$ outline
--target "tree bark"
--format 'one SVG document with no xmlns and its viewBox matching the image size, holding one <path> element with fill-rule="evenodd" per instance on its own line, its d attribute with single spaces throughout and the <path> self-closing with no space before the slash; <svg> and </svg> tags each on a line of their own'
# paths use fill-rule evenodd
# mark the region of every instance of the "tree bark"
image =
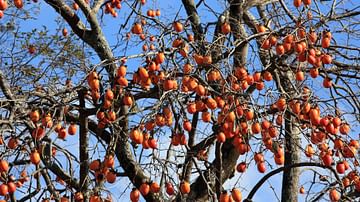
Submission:
<svg viewBox="0 0 360 202">
<path fill-rule="evenodd" d="M 209 198 L 212 197 L 212 194 L 208 194 L 215 191 L 216 166 L 216 159 L 211 163 L 211 168 L 204 172 L 200 174 L 200 175 L 191 186 L 191 191 L 187 199 L 188 202 L 195 201 L 199 202 L 206 201 L 210 201 Z M 222 180 L 220 183 L 221 185 L 227 180 L 232 177 L 235 171 L 235 167 L 240 154 L 239 153 L 236 148 L 232 145 L 231 141 L 227 141 L 227 142 L 223 144 L 221 149 L 222 159 Z"/>
<path fill-rule="evenodd" d="M 287 112 L 285 115 L 285 161 L 284 166 L 290 166 L 294 164 L 300 163 L 300 148 L 299 146 L 301 143 L 299 126 L 296 123 L 295 117 L 291 116 L 291 114 Z M 300 168 L 298 167 L 292 167 L 294 168 L 284 170 L 283 176 L 282 187 L 282 192 L 281 201 L 289 201 L 294 202 L 298 201 L 299 180 Z"/>
<path fill-rule="evenodd" d="M 285 118 L 285 149 L 284 147 L 285 155 L 285 159 L 284 166 L 286 167 L 290 166 L 294 164 L 300 163 L 300 147 L 301 143 L 299 123 L 297 123 L 296 117 L 293 116 L 289 111 L 285 111 L 284 120 Z M 298 202 L 299 179 L 300 169 L 301 168 L 295 167 L 290 169 L 284 170 L 283 176 L 281 201 L 285 201 Z M 293 88 L 295 87 L 293 82 L 295 79 L 291 70 L 283 71 L 274 70 L 276 73 L 281 72 L 279 81 L 277 83 L 281 85 L 278 88 L 280 92 L 285 92 L 291 98 L 297 97 L 297 90 Z"/>
<path fill-rule="evenodd" d="M 88 126 L 88 118 L 86 113 L 85 112 L 86 103 L 85 102 L 85 94 L 87 93 L 86 89 L 81 89 L 78 93 L 79 97 L 79 101 L 80 107 L 79 112 L 80 116 L 79 121 L 80 121 L 79 142 L 79 149 L 80 153 L 79 155 L 81 164 L 80 165 L 80 182 L 81 190 L 84 194 L 84 198 L 85 202 L 89 198 L 88 187 L 90 180 L 89 175 L 88 177 L 89 171 L 89 158 L 88 149 L 89 145 Z"/>
</svg>

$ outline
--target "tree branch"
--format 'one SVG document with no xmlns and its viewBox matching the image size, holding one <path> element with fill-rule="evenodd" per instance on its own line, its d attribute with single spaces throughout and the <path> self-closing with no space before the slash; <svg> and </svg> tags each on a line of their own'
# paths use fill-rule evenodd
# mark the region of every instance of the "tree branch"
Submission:
<svg viewBox="0 0 360 202">
<path fill-rule="evenodd" d="M 80 125 L 79 138 L 79 146 L 80 168 L 80 180 L 81 190 L 84 194 L 84 200 L 85 200 L 89 197 L 87 192 L 89 181 L 89 158 L 88 149 L 89 145 L 88 128 L 88 119 L 84 110 L 86 106 L 85 105 L 85 96 L 87 92 L 87 90 L 86 89 L 82 89 L 78 91 L 80 109 L 79 107 L 80 121 L 79 127 Z"/>
<path fill-rule="evenodd" d="M 251 202 L 253 197 L 257 191 L 262 185 L 265 182 L 271 177 L 274 175 L 279 173 L 293 168 L 310 166 L 315 167 L 319 167 L 325 169 L 329 169 L 333 173 L 336 178 L 337 182 L 341 184 L 341 180 L 336 171 L 335 169 L 330 166 L 326 166 L 322 164 L 318 163 L 310 162 L 301 162 L 303 163 L 298 163 L 286 166 L 281 167 L 274 170 L 265 175 L 253 188 L 250 192 L 248 196 L 244 201 L 245 202 Z"/>
</svg>

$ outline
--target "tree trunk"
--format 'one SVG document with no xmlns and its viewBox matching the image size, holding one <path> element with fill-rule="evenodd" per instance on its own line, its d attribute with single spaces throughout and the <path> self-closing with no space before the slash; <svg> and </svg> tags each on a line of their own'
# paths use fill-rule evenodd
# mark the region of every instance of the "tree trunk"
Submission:
<svg viewBox="0 0 360 202">
<path fill-rule="evenodd" d="M 300 152 L 299 145 L 301 144 L 300 139 L 300 132 L 299 127 L 296 123 L 295 117 L 291 116 L 291 114 L 287 112 L 285 115 L 285 167 L 300 162 Z M 296 167 L 297 168 L 292 168 L 284 171 L 283 175 L 282 188 L 282 192 L 281 201 L 287 201 L 296 202 L 298 201 L 299 179 L 300 168 Z"/>
<path fill-rule="evenodd" d="M 284 166 L 286 167 L 300 162 L 300 147 L 301 142 L 300 135 L 300 129 L 296 119 L 289 111 L 286 111 L 284 116 L 285 122 L 285 149 L 284 147 L 285 155 L 285 159 Z M 300 168 L 297 167 L 285 170 L 283 174 L 282 188 L 282 192 L 281 201 L 285 201 L 298 202 L 298 196 L 299 186 L 298 188 L 299 180 Z M 295 87 L 295 83 L 292 83 L 295 79 L 293 74 L 291 70 L 286 71 L 281 71 L 280 75 L 279 84 L 280 82 L 279 91 L 284 92 L 291 98 L 297 97 L 297 90 L 294 88 L 299 88 L 300 86 Z"/>
</svg>

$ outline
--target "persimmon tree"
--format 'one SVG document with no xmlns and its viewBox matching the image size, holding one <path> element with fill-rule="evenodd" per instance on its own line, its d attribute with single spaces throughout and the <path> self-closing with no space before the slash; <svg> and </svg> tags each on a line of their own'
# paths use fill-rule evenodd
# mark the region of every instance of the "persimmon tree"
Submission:
<svg viewBox="0 0 360 202">
<path fill-rule="evenodd" d="M 359 147 L 360 95 L 359 35 L 358 26 L 360 8 L 355 1 L 279 0 L 229 0 L 225 1 L 187 0 L 172 3 L 164 1 L 114 0 L 75 1 L 51 0 L 29 2 L 0 0 L 1 45 L 0 76 L 1 99 L 0 178 L 0 195 L 3 201 L 129 201 L 251 201 L 268 180 L 280 175 L 283 183 L 273 183 L 282 193 L 273 192 L 279 201 L 298 201 L 299 195 L 306 201 L 352 201 L 360 196 L 360 186 L 358 152 Z M 253 187 L 244 188 L 245 176 L 255 174 Z M 37 17 L 45 10 L 55 16 L 52 20 Z"/>
</svg>

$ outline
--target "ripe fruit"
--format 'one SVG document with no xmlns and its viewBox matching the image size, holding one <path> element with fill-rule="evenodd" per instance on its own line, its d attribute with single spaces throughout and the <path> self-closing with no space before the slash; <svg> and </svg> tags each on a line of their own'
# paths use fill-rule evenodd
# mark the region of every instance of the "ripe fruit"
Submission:
<svg viewBox="0 0 360 202">
<path fill-rule="evenodd" d="M 2 11 L 7 9 L 8 5 L 6 0 L 0 0 L 0 10 L 2 10 Z"/>
<path fill-rule="evenodd" d="M 217 108 L 217 104 L 216 100 L 212 98 L 208 98 L 207 100 L 206 98 L 206 104 L 207 108 L 212 109 L 210 110 L 215 110 Z"/>
<path fill-rule="evenodd" d="M 183 122 L 183 126 L 184 130 L 188 131 L 189 132 L 190 132 L 192 128 L 191 123 L 190 121 L 186 120 Z"/>
<path fill-rule="evenodd" d="M 264 80 L 269 81 L 271 81 L 273 79 L 272 75 L 269 71 L 265 71 L 263 74 L 263 76 Z"/>
<path fill-rule="evenodd" d="M 339 138 L 338 138 L 334 140 L 334 149 L 342 149 L 344 145 L 344 142 Z"/>
<path fill-rule="evenodd" d="M 18 139 L 14 137 L 11 137 L 8 142 L 8 145 L 7 146 L 11 149 L 15 149 L 18 145 Z"/>
<path fill-rule="evenodd" d="M 230 201 L 230 197 L 227 192 L 228 191 L 224 191 L 220 194 L 219 201 L 220 202 L 229 202 Z"/>
<path fill-rule="evenodd" d="M 205 122 L 210 122 L 211 120 L 211 113 L 207 111 L 203 112 L 202 111 L 201 117 L 202 115 L 202 120 Z"/>
<path fill-rule="evenodd" d="M 256 28 L 258 33 L 262 33 L 266 31 L 266 27 L 263 25 L 257 25 Z"/>
<path fill-rule="evenodd" d="M 110 183 L 114 183 L 116 180 L 116 173 L 113 171 L 109 171 L 108 173 L 107 171 L 106 178 L 107 182 Z"/>
<path fill-rule="evenodd" d="M 305 151 L 305 155 L 308 157 L 312 157 L 315 153 L 315 152 L 311 144 L 310 144 L 306 146 Z"/>
<path fill-rule="evenodd" d="M 158 54 L 156 56 L 155 60 L 157 64 L 160 64 L 164 62 L 165 60 L 165 54 L 162 52 L 158 52 Z"/>
<path fill-rule="evenodd" d="M 74 2 L 72 6 L 73 6 L 73 8 L 75 11 L 79 9 L 79 5 L 78 4 Z"/>
<path fill-rule="evenodd" d="M 143 135 L 141 131 L 137 129 L 135 129 L 135 128 L 131 130 L 130 135 L 131 136 L 129 136 L 131 140 L 137 144 L 141 144 L 143 141 Z"/>
<path fill-rule="evenodd" d="M 336 166 L 336 169 L 339 174 L 344 174 L 345 172 L 345 166 L 344 162 L 338 162 Z"/>
<path fill-rule="evenodd" d="M 331 64 L 332 62 L 332 57 L 330 55 L 326 54 L 322 56 L 321 59 L 322 63 L 325 64 Z"/>
<path fill-rule="evenodd" d="M 329 48 L 330 46 L 330 42 L 331 42 L 330 38 L 326 37 L 323 37 L 321 41 L 322 48 Z"/>
<path fill-rule="evenodd" d="M 135 23 L 132 28 L 131 30 L 133 34 L 139 34 L 137 35 L 142 34 L 143 31 L 142 26 L 140 23 Z"/>
<path fill-rule="evenodd" d="M 160 190 L 160 185 L 156 182 L 152 182 L 150 186 L 150 189 L 152 193 L 158 193 Z"/>
<path fill-rule="evenodd" d="M 14 4 L 18 9 L 22 9 L 23 7 L 23 1 L 21 0 L 14 0 Z"/>
<path fill-rule="evenodd" d="M 84 197 L 82 192 L 76 192 L 74 196 L 75 200 L 76 201 L 80 201 L 84 200 Z"/>
<path fill-rule="evenodd" d="M 63 28 L 62 33 L 63 36 L 66 37 L 67 37 L 68 33 L 68 30 L 65 28 Z"/>
<path fill-rule="evenodd" d="M 327 154 L 326 154 L 321 158 L 325 166 L 331 166 L 332 162 L 332 158 L 331 155 Z"/>
<path fill-rule="evenodd" d="M 151 138 L 147 140 L 147 142 L 150 148 L 153 149 L 157 149 L 157 140 L 155 138 Z"/>
<path fill-rule="evenodd" d="M 46 114 L 42 119 L 42 126 L 48 128 L 50 128 L 54 125 L 53 124 L 52 118 L 50 114 Z"/>
<path fill-rule="evenodd" d="M 132 202 L 136 202 L 139 201 L 140 196 L 140 192 L 135 188 L 134 187 L 130 194 L 130 199 Z"/>
<path fill-rule="evenodd" d="M 58 133 L 58 137 L 61 139 L 65 139 L 65 138 L 67 134 L 67 133 L 66 129 L 62 127 L 59 131 Z"/>
<path fill-rule="evenodd" d="M 9 194 L 10 193 L 14 193 L 15 192 L 17 188 L 15 183 L 11 181 L 7 183 L 8 187 Z"/>
<path fill-rule="evenodd" d="M 31 152 L 30 155 L 30 161 L 34 164 L 36 165 L 40 163 L 40 159 L 41 160 L 39 152 L 36 150 L 35 150 Z"/>
<path fill-rule="evenodd" d="M 99 159 L 95 160 L 93 160 L 89 165 L 90 170 L 91 170 L 95 171 L 100 169 L 100 165 L 101 163 Z"/>
<path fill-rule="evenodd" d="M 104 165 L 108 168 L 113 168 L 115 163 L 115 160 L 113 155 L 111 154 L 110 154 L 106 156 L 104 160 Z"/>
<path fill-rule="evenodd" d="M 302 0 L 294 0 L 293 5 L 294 3 L 294 6 L 298 8 L 299 7 L 301 6 L 302 2 Z"/>
<path fill-rule="evenodd" d="M 182 181 L 180 185 L 180 190 L 182 194 L 186 194 L 190 193 L 190 183 L 186 181 Z"/>
<path fill-rule="evenodd" d="M 145 79 L 149 78 L 149 76 L 148 72 L 144 67 L 140 67 L 138 70 L 139 75 L 142 80 L 147 80 Z"/>
<path fill-rule="evenodd" d="M 321 122 L 320 115 L 318 110 L 314 108 L 312 108 L 311 110 L 310 108 L 309 116 L 312 122 L 317 122 L 318 119 L 319 123 Z"/>
<path fill-rule="evenodd" d="M 270 137 L 273 138 L 277 137 L 278 133 L 278 131 L 276 127 L 272 126 L 268 129 Z"/>
<path fill-rule="evenodd" d="M 39 111 L 37 110 L 32 110 L 30 113 L 30 117 L 31 121 L 35 123 L 35 122 L 39 121 L 40 117 Z"/>
<path fill-rule="evenodd" d="M 190 42 L 194 41 L 194 36 L 192 34 L 188 34 L 187 37 Z"/>
<path fill-rule="evenodd" d="M 253 134 L 257 134 L 261 132 L 261 125 L 257 122 L 255 123 L 253 123 L 251 128 L 253 133 Z"/>
<path fill-rule="evenodd" d="M 69 136 L 70 135 L 75 135 L 77 130 L 76 125 L 73 123 L 71 123 L 68 129 Z"/>
<path fill-rule="evenodd" d="M 283 121 L 283 119 L 282 114 L 280 114 L 276 117 L 276 121 L 275 119 L 277 125 L 282 125 Z"/>
<path fill-rule="evenodd" d="M 271 44 L 269 39 L 267 39 L 263 41 L 261 47 L 263 49 L 267 50 L 271 48 Z"/>
<path fill-rule="evenodd" d="M 32 137 L 37 140 L 39 140 L 44 137 L 45 133 L 45 131 L 43 127 L 36 127 L 32 132 Z"/>
<path fill-rule="evenodd" d="M 123 101 L 124 105 L 131 106 L 132 106 L 133 102 L 132 97 L 128 95 L 126 95 L 123 97 Z"/>
<path fill-rule="evenodd" d="M 107 89 L 105 93 L 105 99 L 109 100 L 113 100 L 114 96 L 114 94 L 111 89 Z"/>
<path fill-rule="evenodd" d="M 241 155 L 242 155 L 249 151 L 250 150 L 250 146 L 248 144 L 242 143 L 237 147 L 237 149 Z"/>
<path fill-rule="evenodd" d="M 296 115 L 300 114 L 301 110 L 301 103 L 298 101 L 294 100 L 290 102 L 291 110 L 292 108 L 293 113 L 298 114 Z"/>
<path fill-rule="evenodd" d="M 305 78 L 304 72 L 302 71 L 297 71 L 296 76 L 296 80 L 299 81 L 303 81 Z"/>
<path fill-rule="evenodd" d="M 302 44 L 300 43 L 296 43 L 294 49 L 298 54 L 303 53 L 304 52 L 304 48 Z"/>
<path fill-rule="evenodd" d="M 325 88 L 329 88 L 332 87 L 332 82 L 330 78 L 329 77 L 325 77 L 323 81 L 323 85 Z"/>
<path fill-rule="evenodd" d="M 245 112 L 245 116 L 246 120 L 252 120 L 254 117 L 254 112 L 252 110 L 248 110 Z"/>
<path fill-rule="evenodd" d="M 117 72 L 117 76 L 122 77 L 126 76 L 127 67 L 124 65 L 120 65 L 122 66 L 118 67 Z"/>
<path fill-rule="evenodd" d="M 3 159 L 1 160 L 0 161 L 0 172 L 7 172 L 9 168 L 9 165 L 7 161 Z"/>
<path fill-rule="evenodd" d="M 277 42 L 277 37 L 275 35 L 271 35 L 269 38 L 269 41 L 272 46 L 275 46 Z"/>
<path fill-rule="evenodd" d="M 231 195 L 234 201 L 237 202 L 241 202 L 242 198 L 242 194 L 240 190 L 236 188 L 233 188 L 231 192 Z"/>
<path fill-rule="evenodd" d="M 302 185 L 299 190 L 300 195 L 301 194 L 305 194 L 305 189 Z"/>
<path fill-rule="evenodd" d="M 236 168 L 237 171 L 241 173 L 244 173 L 246 170 L 246 162 L 242 162 L 238 164 Z"/>
<path fill-rule="evenodd" d="M 224 133 L 223 132 L 219 132 L 217 136 L 217 141 L 221 143 L 224 143 L 226 141 L 226 137 Z"/>
<path fill-rule="evenodd" d="M 168 91 L 171 90 L 176 89 L 176 82 L 175 80 L 167 79 L 166 79 L 163 84 L 163 87 L 164 91 Z"/>
<path fill-rule="evenodd" d="M 155 12 L 151 9 L 150 8 L 147 12 L 147 16 L 152 17 L 156 16 L 155 15 Z"/>
<path fill-rule="evenodd" d="M 349 133 L 350 132 L 350 128 L 349 124 L 345 123 L 340 125 L 340 129 L 339 130 L 341 134 L 345 135 Z"/>
<path fill-rule="evenodd" d="M 113 111 L 109 111 L 107 114 L 106 118 L 107 118 L 109 122 L 112 122 L 116 120 L 116 113 Z"/>
<path fill-rule="evenodd" d="M 257 163 L 257 168 L 260 173 L 264 173 L 266 171 L 266 167 L 264 162 L 261 162 Z"/>
<path fill-rule="evenodd" d="M 3 196 L 7 195 L 9 190 L 8 189 L 8 185 L 6 184 L 1 184 L 0 187 L 0 195 Z"/>
<path fill-rule="evenodd" d="M 233 111 L 232 111 L 228 113 L 226 117 L 226 121 L 230 122 L 234 122 L 236 118 L 235 112 Z"/>
<path fill-rule="evenodd" d="M 284 38 L 284 42 L 286 43 L 290 43 L 291 44 L 294 40 L 294 35 L 290 34 L 289 34 Z"/>
<path fill-rule="evenodd" d="M 302 0 L 305 6 L 306 5 L 310 5 L 311 4 L 311 0 Z"/>
<path fill-rule="evenodd" d="M 279 99 L 276 103 L 277 108 L 281 111 L 285 110 L 286 106 L 286 99 L 282 97 L 280 98 Z"/>
<path fill-rule="evenodd" d="M 316 42 L 318 37 L 316 32 L 311 30 L 310 29 L 310 33 L 308 35 L 308 39 L 309 39 L 311 43 L 315 43 Z"/>
<path fill-rule="evenodd" d="M 192 67 L 190 63 L 186 63 L 183 67 L 183 70 L 184 74 L 188 74 L 191 73 Z"/>
<path fill-rule="evenodd" d="M 225 35 L 226 35 L 231 32 L 231 28 L 230 24 L 225 22 L 225 24 L 224 22 L 221 26 L 221 32 Z"/>
<path fill-rule="evenodd" d="M 173 27 L 176 32 L 182 32 L 183 30 L 183 25 L 178 21 L 177 21 L 173 23 Z"/>
<path fill-rule="evenodd" d="M 335 129 L 333 124 L 331 123 L 329 123 L 326 127 L 326 131 L 331 134 L 335 134 Z"/>
<path fill-rule="evenodd" d="M 264 161 L 264 157 L 262 153 L 257 153 L 254 155 L 254 159 L 256 163 L 263 162 Z"/>
<path fill-rule="evenodd" d="M 330 199 L 332 202 L 336 202 L 340 200 L 340 196 L 336 189 L 334 188 L 330 190 L 329 195 Z"/>
<path fill-rule="evenodd" d="M 342 180 L 343 185 L 345 188 L 349 186 L 351 182 L 349 178 L 348 177 L 344 177 Z M 359 186 L 355 185 L 357 191 L 359 191 L 358 188 L 358 187 Z"/>
<path fill-rule="evenodd" d="M 150 186 L 146 183 L 142 183 L 139 189 L 141 194 L 144 196 L 146 196 L 150 191 Z"/>
<path fill-rule="evenodd" d="M 90 198 L 90 202 L 101 202 L 101 198 L 97 195 L 92 195 Z"/>
<path fill-rule="evenodd" d="M 172 195 L 173 195 L 175 191 L 173 185 L 169 182 L 168 181 L 165 185 L 166 189 L 166 193 L 171 196 Z"/>
<path fill-rule="evenodd" d="M 198 65 L 202 65 L 203 63 L 203 56 L 196 53 L 195 54 L 194 52 L 193 57 L 195 61 Z"/>
<path fill-rule="evenodd" d="M 335 127 L 339 127 L 341 124 L 341 119 L 338 117 L 334 117 L 332 120 L 332 122 L 334 126 Z"/>
<path fill-rule="evenodd" d="M 285 50 L 283 45 L 282 44 L 278 44 L 276 47 L 276 51 L 277 55 L 281 56 L 282 55 L 285 53 Z"/>
</svg>

